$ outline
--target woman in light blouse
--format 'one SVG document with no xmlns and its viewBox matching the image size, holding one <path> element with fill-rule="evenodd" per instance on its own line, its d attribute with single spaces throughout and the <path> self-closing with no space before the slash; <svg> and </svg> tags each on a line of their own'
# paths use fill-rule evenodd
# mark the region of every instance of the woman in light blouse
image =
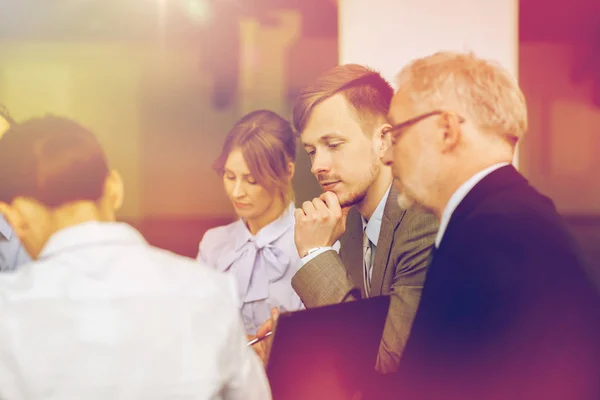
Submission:
<svg viewBox="0 0 600 400">
<path fill-rule="evenodd" d="M 240 308 L 247 334 L 254 335 L 256 331 L 270 316 L 271 308 L 276 307 L 283 311 L 292 311 L 302 307 L 301 301 L 291 286 L 291 280 L 297 269 L 300 260 L 294 243 L 294 208 L 292 182 L 295 165 L 296 140 L 289 122 L 272 111 L 260 110 L 246 115 L 236 123 L 225 139 L 222 151 L 213 167 L 222 177 L 225 190 L 239 218 L 236 222 L 208 230 L 199 244 L 198 260 L 215 268 L 235 275 L 237 282 Z"/>
</svg>

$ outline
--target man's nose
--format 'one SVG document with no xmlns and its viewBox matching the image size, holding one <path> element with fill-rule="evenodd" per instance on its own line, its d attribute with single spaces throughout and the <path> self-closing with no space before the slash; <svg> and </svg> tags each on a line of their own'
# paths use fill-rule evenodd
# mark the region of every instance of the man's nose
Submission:
<svg viewBox="0 0 600 400">
<path fill-rule="evenodd" d="M 316 177 L 321 173 L 325 173 L 329 172 L 331 165 L 331 161 L 330 157 L 323 152 L 315 152 L 312 161 L 311 170 L 312 174 Z"/>
</svg>

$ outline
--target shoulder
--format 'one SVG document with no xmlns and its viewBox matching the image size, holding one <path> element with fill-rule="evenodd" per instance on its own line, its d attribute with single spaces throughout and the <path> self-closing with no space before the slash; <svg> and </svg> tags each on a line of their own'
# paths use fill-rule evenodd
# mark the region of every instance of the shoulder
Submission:
<svg viewBox="0 0 600 400">
<path fill-rule="evenodd" d="M 416 245 L 419 247 L 428 248 L 433 246 L 439 228 L 439 224 L 435 216 L 431 213 L 418 209 L 410 209 L 401 211 L 396 223 L 396 227 L 394 231 L 394 243 L 395 247 L 410 244 Z"/>
<path fill-rule="evenodd" d="M 235 235 L 240 229 L 243 224 L 239 219 L 228 224 L 212 228 L 207 230 L 203 236 L 203 240 L 212 240 L 223 241 L 229 238 L 230 235 Z"/>
<path fill-rule="evenodd" d="M 423 210 L 411 208 L 402 212 L 398 221 L 400 231 L 410 236 L 412 233 L 427 232 L 429 233 L 438 231 L 439 224 L 435 216 L 431 213 Z"/>
<path fill-rule="evenodd" d="M 200 297 L 217 302 L 224 301 L 228 303 L 235 300 L 236 296 L 235 287 L 235 283 L 230 275 L 218 271 L 202 263 L 187 257 L 181 256 L 166 250 L 161 249 L 154 247 L 149 247 L 146 259 L 151 260 L 156 269 L 159 274 L 167 274 L 164 277 L 165 285 L 169 291 L 174 288 L 177 293 L 183 296 Z M 165 283 L 170 281 L 170 285 Z"/>
<path fill-rule="evenodd" d="M 511 270 L 521 275 L 529 271 L 542 274 L 553 273 L 582 264 L 582 258 L 574 238 L 549 199 L 532 190 L 523 190 L 522 193 L 499 192 L 497 196 L 491 197 L 455 223 L 454 227 L 449 226 L 440 249 L 445 246 L 444 253 L 455 259 L 459 258 L 468 264 L 485 265 L 488 269 L 495 267 L 502 270 Z"/>
<path fill-rule="evenodd" d="M 457 224 L 467 228 L 474 224 L 477 231 L 501 234 L 505 231 L 513 231 L 514 235 L 521 236 L 530 232 L 544 227 L 550 231 L 563 230 L 563 223 L 551 199 L 538 192 L 520 173 L 512 168 L 506 168 L 498 171 L 485 178 L 472 189 L 458 206 L 453 215 L 461 223 Z M 544 234 L 549 232 L 539 232 Z"/>
<path fill-rule="evenodd" d="M 295 233 L 292 225 L 272 244 L 286 254 L 289 257 L 293 264 L 297 263 L 300 259 L 296 246 L 294 236 Z"/>
<path fill-rule="evenodd" d="M 199 250 L 203 252 L 223 251 L 229 247 L 233 247 L 234 243 L 233 238 L 239 235 L 243 224 L 239 219 L 229 224 L 212 228 L 206 231 L 199 244 Z"/>
<path fill-rule="evenodd" d="M 464 229 L 479 237 L 486 238 L 493 237 L 502 241 L 524 240 L 532 244 L 538 241 L 542 241 L 552 237 L 558 237 L 565 239 L 570 236 L 562 218 L 558 213 L 552 201 L 529 186 L 522 186 L 515 190 L 503 190 L 488 198 L 470 212 L 463 220 Z"/>
</svg>

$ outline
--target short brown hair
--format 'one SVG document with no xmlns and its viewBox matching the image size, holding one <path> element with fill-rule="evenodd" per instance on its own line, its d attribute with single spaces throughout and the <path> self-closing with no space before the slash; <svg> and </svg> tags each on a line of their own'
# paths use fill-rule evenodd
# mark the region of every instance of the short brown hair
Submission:
<svg viewBox="0 0 600 400">
<path fill-rule="evenodd" d="M 103 149 L 94 134 L 74 121 L 56 116 L 44 116 L 12 126 L 0 141 L 0 201 L 10 203 L 17 197 L 30 197 L 49 207 L 57 207 L 71 202 L 84 200 L 97 201 L 102 197 L 105 181 L 109 174 L 109 170 Z"/>
<path fill-rule="evenodd" d="M 288 162 L 295 162 L 296 154 L 296 140 L 289 122 L 274 112 L 267 110 L 257 110 L 246 115 L 237 122 L 226 137 L 221 153 L 213 165 L 213 169 L 222 176 L 224 172 L 224 167 L 230 153 L 236 149 L 240 149 L 251 174 L 258 184 L 270 191 L 280 191 L 286 204 L 293 199 L 293 193 L 291 179 L 288 168 Z"/>
<path fill-rule="evenodd" d="M 343 94 L 349 104 L 355 111 L 364 129 L 370 129 L 374 119 L 385 118 L 388 112 L 393 94 L 393 90 L 391 86 L 377 71 L 358 64 L 347 64 L 337 66 L 320 75 L 313 84 L 306 87 L 301 91 L 293 110 L 293 122 L 295 130 L 299 135 L 304 130 L 314 108 L 323 101 L 339 93 Z"/>
</svg>

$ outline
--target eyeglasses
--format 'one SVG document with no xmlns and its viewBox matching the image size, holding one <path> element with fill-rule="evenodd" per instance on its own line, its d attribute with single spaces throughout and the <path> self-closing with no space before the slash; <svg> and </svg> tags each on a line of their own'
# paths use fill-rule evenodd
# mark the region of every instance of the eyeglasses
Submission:
<svg viewBox="0 0 600 400">
<path fill-rule="evenodd" d="M 387 136 L 394 140 L 395 140 L 401 135 L 402 131 L 416 123 L 420 121 L 435 115 L 443 114 L 449 112 L 445 110 L 435 110 L 417 116 L 398 124 L 392 126 L 386 129 L 383 133 Z M 459 119 L 459 123 L 464 123 L 465 119 L 457 114 L 457 116 Z"/>
</svg>

